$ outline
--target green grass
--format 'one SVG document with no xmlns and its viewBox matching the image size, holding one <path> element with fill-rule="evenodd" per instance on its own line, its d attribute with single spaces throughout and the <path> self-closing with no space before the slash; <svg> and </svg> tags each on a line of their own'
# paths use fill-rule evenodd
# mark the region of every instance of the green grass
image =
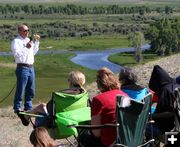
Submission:
<svg viewBox="0 0 180 147">
<path fill-rule="evenodd" d="M 127 53 L 121 53 L 109 56 L 108 60 L 109 59 L 112 63 L 113 62 L 122 66 L 127 66 L 129 67 L 137 65 L 137 64 L 134 57 L 134 53 L 133 52 L 129 52 Z M 143 55 L 143 62 L 140 64 L 142 64 L 155 60 L 161 58 L 154 53 L 146 52 L 144 52 Z"/>
<path fill-rule="evenodd" d="M 69 58 L 73 56 L 73 54 L 57 54 L 55 55 L 37 55 L 35 59 L 36 59 L 35 65 L 36 77 L 36 93 L 35 98 L 33 102 L 37 103 L 41 101 L 46 102 L 50 98 L 53 91 L 57 91 L 67 87 L 68 86 L 67 79 L 68 73 L 73 70 L 79 70 L 83 72 L 86 76 L 87 80 L 86 84 L 90 83 L 95 80 L 95 73 L 96 71 L 85 68 L 75 64 L 70 61 Z M 14 85 L 16 80 L 15 73 L 15 67 L 10 68 L 8 67 L 0 67 L 0 87 L 1 91 L 0 96 L 0 100 L 6 96 L 12 88 Z M 3 106 L 12 105 L 15 89 L 10 96 L 2 103 L 0 103 L 0 107 Z M 1 61 L 5 61 L 8 63 L 13 63 L 12 59 L 14 58 L 10 57 L 4 57 L 0 56 Z"/>
<path fill-rule="evenodd" d="M 128 42 L 126 38 L 122 36 L 115 35 L 113 36 L 97 36 L 89 37 L 75 38 L 71 38 L 56 40 L 52 40 L 46 39 L 48 40 L 42 40 L 41 45 L 41 49 L 48 49 L 45 47 L 50 46 L 54 49 L 60 49 L 77 50 L 90 50 L 95 49 L 95 50 L 108 48 L 119 47 L 123 47 L 128 45 Z"/>
<path fill-rule="evenodd" d="M 96 50 L 108 48 L 123 47 L 128 46 L 128 42 L 129 43 L 125 36 L 115 35 L 103 35 L 99 36 L 95 36 L 85 37 L 79 38 L 81 37 L 71 38 L 62 38 L 58 40 L 52 39 L 41 39 L 40 42 L 40 50 L 47 50 L 51 49 L 56 50 L 93 50 L 91 49 Z M 2 40 L 0 44 L 2 44 L 2 46 L 0 46 L 0 51 L 11 51 L 10 46 L 11 41 Z"/>
</svg>

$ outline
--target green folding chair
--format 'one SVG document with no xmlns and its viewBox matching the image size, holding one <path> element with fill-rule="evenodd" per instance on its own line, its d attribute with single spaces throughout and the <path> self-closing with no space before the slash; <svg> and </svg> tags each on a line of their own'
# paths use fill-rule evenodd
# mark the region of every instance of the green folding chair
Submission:
<svg viewBox="0 0 180 147">
<path fill-rule="evenodd" d="M 154 139 L 148 140 L 150 141 L 145 142 L 145 133 L 146 125 L 148 122 L 149 114 L 151 105 L 152 95 L 153 94 L 149 94 L 145 96 L 142 102 L 138 102 L 133 99 L 129 99 L 128 101 L 127 97 L 119 96 L 117 96 L 116 116 L 116 133 L 117 131 L 116 141 L 114 145 L 115 146 L 122 146 L 135 147 L 146 146 L 154 142 Z"/>
<path fill-rule="evenodd" d="M 22 114 L 31 116 L 32 117 L 42 117 L 46 119 L 48 123 L 50 127 L 46 127 L 45 125 L 41 124 L 35 127 L 41 126 L 45 126 L 50 134 L 51 137 L 55 139 L 67 139 L 67 140 L 71 145 L 76 146 L 67 138 L 72 136 L 76 137 L 78 134 L 77 129 L 75 128 L 71 128 L 67 127 L 67 125 L 72 124 L 84 124 L 90 121 L 90 107 L 87 106 L 88 98 L 88 92 L 86 91 L 84 92 L 76 95 L 59 92 L 53 92 L 52 94 L 52 98 L 50 102 L 50 106 L 53 108 L 52 111 L 49 116 L 45 116 L 41 115 L 33 114 L 22 112 Z"/>
<path fill-rule="evenodd" d="M 87 107 L 88 97 L 88 93 L 86 92 L 80 94 L 74 95 L 75 94 L 70 94 L 58 92 L 53 92 L 52 95 L 53 108 L 54 124 L 52 128 L 48 129 L 49 132 L 51 136 L 55 139 L 61 139 L 66 138 L 71 144 L 73 143 L 69 140 L 68 139 L 68 137 L 74 136 L 75 138 L 78 134 L 77 129 L 68 127 L 66 126 L 73 123 L 78 124 L 83 124 L 89 121 L 90 121 L 90 107 Z"/>
</svg>

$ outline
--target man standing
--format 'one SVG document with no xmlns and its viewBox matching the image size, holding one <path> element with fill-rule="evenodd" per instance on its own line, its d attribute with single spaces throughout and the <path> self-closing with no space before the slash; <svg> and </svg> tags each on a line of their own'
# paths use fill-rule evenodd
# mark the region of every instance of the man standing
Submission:
<svg viewBox="0 0 180 147">
<path fill-rule="evenodd" d="M 18 114 L 19 117 L 19 111 L 23 111 L 22 106 L 22 98 L 24 95 L 24 111 L 27 111 L 32 109 L 32 100 L 34 96 L 35 90 L 35 74 L 33 65 L 34 61 L 34 56 L 37 52 L 39 49 L 39 42 L 40 36 L 38 35 L 35 36 L 33 40 L 29 38 L 28 37 L 29 33 L 29 29 L 27 25 L 23 24 L 20 24 L 18 27 L 18 36 L 12 41 L 11 45 L 11 49 L 13 53 L 15 59 L 16 65 L 17 63 L 16 72 L 17 83 L 16 86 L 16 91 L 14 99 L 14 107 L 13 105 L 14 112 Z M 20 116 L 21 120 L 23 119 Z"/>
</svg>

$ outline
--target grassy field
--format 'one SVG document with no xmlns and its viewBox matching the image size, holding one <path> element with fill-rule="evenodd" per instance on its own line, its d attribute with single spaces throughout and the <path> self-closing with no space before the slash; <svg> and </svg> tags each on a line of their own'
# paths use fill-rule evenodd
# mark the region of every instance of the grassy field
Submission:
<svg viewBox="0 0 180 147">
<path fill-rule="evenodd" d="M 79 70 L 85 73 L 87 79 L 87 83 L 91 83 L 95 78 L 95 72 L 94 70 L 90 70 L 72 63 L 72 62 L 68 59 L 74 55 L 70 54 L 57 54 L 55 55 L 37 55 L 36 58 L 35 66 L 36 74 L 36 93 L 34 102 L 36 103 L 40 101 L 46 101 L 50 98 L 53 91 L 57 91 L 67 87 L 67 76 L 70 71 L 75 70 Z M 9 92 L 13 87 L 15 84 L 15 66 L 13 63 L 13 57 L 4 57 L 0 56 L 0 60 L 9 65 L 11 64 L 13 66 L 6 66 L 8 67 L 0 66 L 0 87 L 1 91 L 0 95 L 0 99 L 4 98 Z M 2 104 L 0 102 L 0 106 L 5 106 L 10 105 L 12 104 L 12 100 L 14 96 L 14 90 L 12 93 Z"/>
<path fill-rule="evenodd" d="M 121 53 L 109 56 L 108 60 L 109 59 L 112 63 L 113 62 L 122 66 L 133 67 L 131 66 L 136 66 L 137 64 L 136 60 L 135 62 L 134 53 L 132 52 L 128 52 L 130 53 Z M 140 64 L 143 64 L 151 61 L 160 59 L 161 58 L 154 53 L 148 52 L 144 52 L 143 55 L 143 62 Z"/>
<path fill-rule="evenodd" d="M 127 40 L 125 36 L 115 35 L 111 35 L 107 36 L 103 35 L 104 36 L 95 36 L 85 37 L 79 38 L 81 37 L 73 38 L 65 38 L 54 40 L 56 39 L 41 39 L 40 42 L 40 49 L 43 50 L 50 50 L 48 49 L 61 50 L 96 50 L 108 48 L 123 47 L 124 47 L 128 46 L 129 42 Z M 2 40 L 0 44 L 3 46 L 0 46 L 0 51 L 11 51 L 10 46 L 11 41 Z"/>
</svg>

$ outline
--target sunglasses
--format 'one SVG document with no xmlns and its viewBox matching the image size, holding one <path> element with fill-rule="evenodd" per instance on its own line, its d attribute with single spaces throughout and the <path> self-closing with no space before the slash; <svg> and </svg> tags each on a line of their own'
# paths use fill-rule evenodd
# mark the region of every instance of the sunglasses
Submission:
<svg viewBox="0 0 180 147">
<path fill-rule="evenodd" d="M 28 30 L 24 30 L 23 32 L 29 32 L 29 28 Z"/>
</svg>

